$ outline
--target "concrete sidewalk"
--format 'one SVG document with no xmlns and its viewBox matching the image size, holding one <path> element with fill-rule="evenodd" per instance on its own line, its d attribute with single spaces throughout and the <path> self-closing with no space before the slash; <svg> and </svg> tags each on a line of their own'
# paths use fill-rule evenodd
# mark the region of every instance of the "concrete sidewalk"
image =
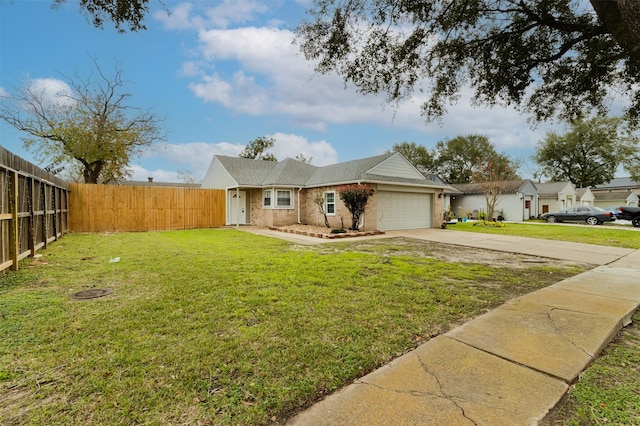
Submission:
<svg viewBox="0 0 640 426">
<path fill-rule="evenodd" d="M 640 251 L 526 238 L 510 237 L 445 230 L 416 230 L 408 232 L 389 232 L 386 237 L 402 236 L 440 242 L 591 263 L 598 266 L 594 269 L 506 303 L 500 307 L 432 340 L 333 394 L 288 421 L 287 425 L 527 425 L 538 423 L 561 398 L 580 373 L 601 351 L 630 319 L 640 304 Z"/>
</svg>

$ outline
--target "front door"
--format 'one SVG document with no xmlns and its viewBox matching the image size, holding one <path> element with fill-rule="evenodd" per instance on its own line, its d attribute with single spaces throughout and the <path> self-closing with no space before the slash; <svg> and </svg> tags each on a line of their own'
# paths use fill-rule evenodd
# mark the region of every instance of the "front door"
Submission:
<svg viewBox="0 0 640 426">
<path fill-rule="evenodd" d="M 247 208 L 246 201 L 246 191 L 229 191 L 229 198 L 230 211 L 229 224 L 246 224 L 246 212 Z"/>
</svg>

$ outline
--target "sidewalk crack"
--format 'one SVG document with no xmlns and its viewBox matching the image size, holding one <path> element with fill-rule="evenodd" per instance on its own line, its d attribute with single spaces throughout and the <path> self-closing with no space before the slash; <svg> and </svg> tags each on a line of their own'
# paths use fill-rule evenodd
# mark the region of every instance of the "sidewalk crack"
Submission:
<svg viewBox="0 0 640 426">
<path fill-rule="evenodd" d="M 547 316 L 552 326 L 557 332 L 557 334 L 561 336 L 568 342 L 573 346 L 592 359 L 594 358 L 594 355 L 588 352 L 569 337 L 563 331 L 558 325 L 556 321 L 551 315 L 556 311 L 573 312 L 582 313 L 578 311 L 574 311 L 566 309 L 552 308 L 548 311 Z"/>
<path fill-rule="evenodd" d="M 451 402 L 460 412 L 462 416 L 474 425 L 479 424 L 467 415 L 463 407 L 451 396 L 447 394 L 444 390 L 443 385 L 437 375 L 430 371 L 428 367 L 424 362 L 421 357 L 418 357 L 418 361 L 419 361 L 425 373 L 433 378 L 437 384 L 440 395 L 439 396 Z"/>
</svg>

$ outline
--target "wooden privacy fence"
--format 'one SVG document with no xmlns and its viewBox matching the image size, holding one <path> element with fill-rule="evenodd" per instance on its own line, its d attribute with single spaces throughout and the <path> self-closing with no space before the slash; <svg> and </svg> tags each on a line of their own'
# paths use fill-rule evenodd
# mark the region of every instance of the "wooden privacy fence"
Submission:
<svg viewBox="0 0 640 426">
<path fill-rule="evenodd" d="M 68 184 L 64 181 L 0 147 L 0 271 L 10 268 L 18 270 L 19 261 L 30 255 L 35 255 L 36 251 L 44 247 L 49 243 L 63 236 L 68 230 Z"/>
<path fill-rule="evenodd" d="M 69 227 L 72 232 L 118 232 L 189 229 L 219 227 L 225 225 L 225 190 L 163 187 L 75 184 L 71 182 L 69 200 L 70 210 Z"/>
</svg>

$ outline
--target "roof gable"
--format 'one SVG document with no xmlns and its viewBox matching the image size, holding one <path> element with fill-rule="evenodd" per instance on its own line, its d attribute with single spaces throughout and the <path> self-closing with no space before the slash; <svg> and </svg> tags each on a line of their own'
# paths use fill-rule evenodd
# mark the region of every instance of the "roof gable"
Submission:
<svg viewBox="0 0 640 426">
<path fill-rule="evenodd" d="M 538 191 L 539 196 L 544 197 L 557 197 L 559 193 L 566 192 L 571 192 L 575 191 L 575 189 L 570 181 L 561 181 L 559 182 L 533 183 Z"/>
<path fill-rule="evenodd" d="M 373 175 L 396 177 L 407 179 L 426 179 L 424 175 L 417 170 L 412 164 L 401 155 L 393 155 L 383 160 L 365 172 L 365 173 Z"/>
<path fill-rule="evenodd" d="M 278 163 L 274 161 L 259 160 L 236 157 L 221 156 L 217 155 L 214 157 L 239 186 L 262 186 L 263 182 L 276 166 Z"/>
</svg>

